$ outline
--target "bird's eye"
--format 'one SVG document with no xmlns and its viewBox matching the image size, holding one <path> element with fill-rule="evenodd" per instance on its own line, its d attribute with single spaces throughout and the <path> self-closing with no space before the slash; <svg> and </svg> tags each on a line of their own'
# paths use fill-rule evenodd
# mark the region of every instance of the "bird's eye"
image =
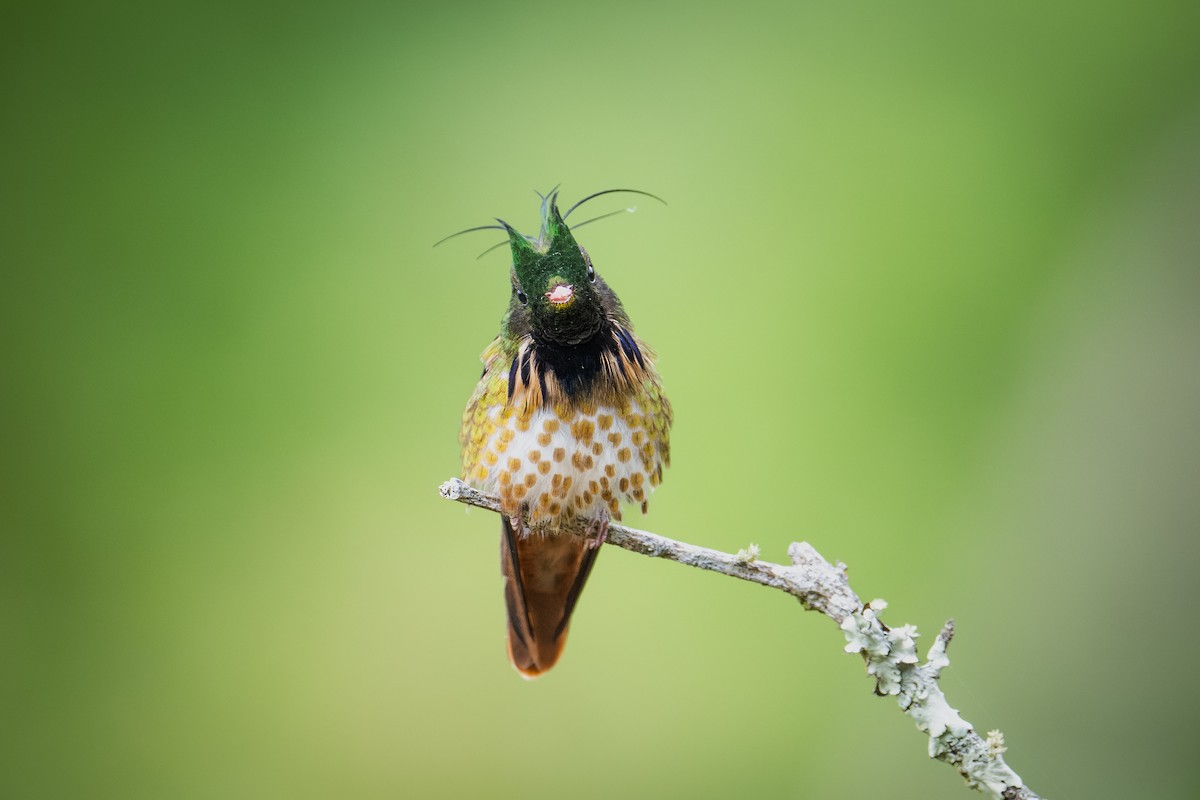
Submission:
<svg viewBox="0 0 1200 800">
<path fill-rule="evenodd" d="M 527 297 L 523 290 L 519 289 L 517 291 L 517 297 L 519 301 L 522 305 L 527 305 Z"/>
<path fill-rule="evenodd" d="M 589 282 L 595 283 L 596 276 L 590 257 L 585 249 L 581 245 L 580 250 L 587 267 L 587 274 Z"/>
</svg>

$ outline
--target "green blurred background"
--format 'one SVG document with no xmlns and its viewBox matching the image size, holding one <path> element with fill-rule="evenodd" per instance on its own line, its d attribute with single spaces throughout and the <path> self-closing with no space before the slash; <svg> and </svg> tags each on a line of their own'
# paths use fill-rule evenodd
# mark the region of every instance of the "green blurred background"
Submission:
<svg viewBox="0 0 1200 800">
<path fill-rule="evenodd" d="M 508 296 L 505 251 L 474 258 L 497 237 L 479 233 L 430 249 L 441 235 L 502 216 L 526 230 L 536 225 L 536 190 L 562 182 L 564 199 L 627 184 L 664 195 L 669 207 L 626 196 L 592 202 L 596 214 L 637 201 L 638 211 L 587 228 L 579 235 L 653 347 L 675 408 L 674 464 L 641 527 L 729 551 L 756 541 L 773 561 L 797 538 L 848 564 L 858 592 L 890 600 L 888 619 L 933 633 L 948 615 L 960 623 L 944 688 L 970 721 L 1008 734 L 1010 763 L 1047 797 L 1194 797 L 1197 644 L 1189 623 L 1200 553 L 1200 357 L 1200 10 L 1180 3 L 742 3 L 721 11 L 690 4 L 52 4 L 7 5 L 0 28 L 0 263 L 4 264 L 0 598 L 0 796 L 16 798 L 413 797 L 969 797 L 890 699 L 879 699 L 833 625 L 775 592 L 614 550 L 605 551 L 578 610 L 565 660 L 543 681 L 522 682 L 505 659 L 495 516 L 438 500 L 434 487 L 458 471 L 458 420 Z"/>
</svg>

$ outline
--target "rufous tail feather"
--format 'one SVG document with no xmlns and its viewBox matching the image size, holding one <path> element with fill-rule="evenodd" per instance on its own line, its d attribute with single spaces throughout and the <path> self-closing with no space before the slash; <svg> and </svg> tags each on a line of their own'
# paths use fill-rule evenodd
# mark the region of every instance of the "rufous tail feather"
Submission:
<svg viewBox="0 0 1200 800">
<path fill-rule="evenodd" d="M 600 549 L 589 547 L 588 539 L 569 534 L 516 533 L 508 517 L 502 517 L 501 564 L 508 621 L 508 653 L 514 667 L 526 678 L 534 678 L 550 669 L 561 655 L 566 639 L 570 617 Z"/>
</svg>

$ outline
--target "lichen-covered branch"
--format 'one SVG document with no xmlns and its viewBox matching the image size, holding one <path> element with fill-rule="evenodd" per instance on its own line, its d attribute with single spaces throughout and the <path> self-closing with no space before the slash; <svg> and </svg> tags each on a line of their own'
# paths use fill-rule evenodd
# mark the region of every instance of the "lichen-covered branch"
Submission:
<svg viewBox="0 0 1200 800">
<path fill-rule="evenodd" d="M 890 628 L 879 619 L 887 604 L 880 599 L 863 604 L 848 583 L 845 564 L 830 564 L 811 545 L 798 541 L 789 546 L 790 566 L 761 561 L 755 544 L 735 555 L 708 549 L 614 523 L 608 527 L 607 543 L 645 555 L 665 559 L 772 587 L 797 597 L 806 609 L 820 612 L 837 622 L 847 639 L 846 652 L 861 654 L 874 681 L 876 694 L 896 697 L 902 710 L 913 718 L 918 728 L 929 736 L 929 756 L 954 766 L 972 788 L 998 800 L 1037 800 L 1040 796 L 1027 788 L 1002 757 L 1006 749 L 1003 736 L 998 730 L 981 736 L 947 701 L 938 683 L 941 672 L 949 663 L 946 650 L 954 634 L 953 620 L 946 623 L 921 663 L 916 650 L 917 629 L 910 625 Z M 442 497 L 499 513 L 499 499 L 474 489 L 454 478 L 439 487 Z"/>
</svg>

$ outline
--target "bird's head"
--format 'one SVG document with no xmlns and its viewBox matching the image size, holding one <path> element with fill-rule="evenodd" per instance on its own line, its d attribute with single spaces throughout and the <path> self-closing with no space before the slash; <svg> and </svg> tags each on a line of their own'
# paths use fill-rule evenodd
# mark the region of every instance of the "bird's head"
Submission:
<svg viewBox="0 0 1200 800">
<path fill-rule="evenodd" d="M 556 204 L 557 193 L 552 193 L 542 201 L 542 228 L 537 239 L 522 235 L 506 223 L 501 222 L 508 234 L 513 260 L 511 275 L 514 311 L 519 308 L 527 315 L 532 333 L 536 339 L 561 346 L 577 345 L 593 337 L 603 327 L 605 316 L 597 276 L 587 253 L 575 240 Z"/>
</svg>

